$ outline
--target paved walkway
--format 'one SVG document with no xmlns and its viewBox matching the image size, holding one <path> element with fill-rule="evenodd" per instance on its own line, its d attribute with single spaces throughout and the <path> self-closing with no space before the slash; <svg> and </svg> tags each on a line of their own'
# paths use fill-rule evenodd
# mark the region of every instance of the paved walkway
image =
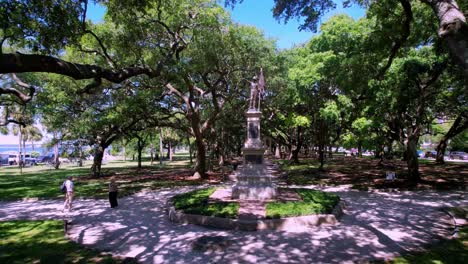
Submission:
<svg viewBox="0 0 468 264">
<path fill-rule="evenodd" d="M 104 200 L 79 200 L 75 202 L 75 211 L 63 214 L 60 210 L 62 202 L 57 200 L 49 200 L 30 202 L 0 202 L 0 220 L 27 219 L 56 219 L 71 218 L 73 223 L 67 235 L 79 243 L 127 257 L 134 257 L 143 263 L 347 263 L 360 262 L 380 258 L 387 258 L 406 251 L 418 249 L 443 237 L 451 235 L 451 219 L 441 208 L 452 206 L 468 206 L 468 200 L 464 191 L 436 192 L 372 193 L 335 188 L 324 189 L 342 196 L 348 205 L 339 225 L 318 227 L 304 232 L 259 231 L 253 232 L 216 230 L 194 225 L 182 225 L 169 222 L 165 213 L 165 202 L 175 194 L 193 189 L 188 187 L 171 190 L 163 190 L 141 193 L 121 199 L 119 208 L 115 210 L 108 208 L 108 202 Z M 222 236 L 232 242 L 224 251 L 194 251 L 191 246 L 194 241 L 203 236 Z"/>
</svg>

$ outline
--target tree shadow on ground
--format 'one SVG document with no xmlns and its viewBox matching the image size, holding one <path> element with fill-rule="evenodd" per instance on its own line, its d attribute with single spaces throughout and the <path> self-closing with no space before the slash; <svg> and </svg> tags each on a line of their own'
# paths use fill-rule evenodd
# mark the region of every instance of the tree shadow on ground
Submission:
<svg viewBox="0 0 468 264">
<path fill-rule="evenodd" d="M 407 176 L 407 169 L 405 161 L 395 160 L 388 160 L 384 162 L 383 166 L 378 166 L 378 159 L 345 157 L 340 157 L 327 161 L 325 171 L 320 171 L 316 168 L 311 168 L 304 170 L 295 170 L 289 171 L 286 180 L 289 184 L 307 185 L 310 184 L 335 185 L 352 185 L 357 189 L 366 190 L 370 188 L 380 189 L 385 188 L 414 189 L 406 180 Z M 437 164 L 430 162 L 420 163 L 420 171 L 422 180 L 415 189 L 435 189 L 439 190 L 460 189 L 465 189 L 467 185 L 468 173 L 468 163 L 457 163 Z M 385 174 L 390 171 L 396 172 L 397 179 L 393 181 L 385 181 Z M 314 160 L 302 160 L 303 163 L 318 163 Z"/>
<path fill-rule="evenodd" d="M 450 217 L 440 209 L 449 206 L 459 206 L 468 203 L 462 191 L 444 192 L 371 193 L 359 191 L 322 188 L 337 194 L 348 204 L 345 213 L 337 226 L 322 226 L 299 232 L 289 232 L 267 231 L 253 232 L 217 230 L 194 225 L 183 225 L 170 222 L 166 214 L 166 200 L 177 193 L 185 192 L 195 187 L 186 187 L 173 190 L 168 189 L 157 191 L 140 193 L 119 200 L 120 205 L 118 209 L 110 209 L 106 200 L 80 200 L 75 202 L 75 211 L 68 214 L 63 214 L 57 211 L 60 207 L 60 201 L 41 201 L 34 203 L 2 203 L 0 209 L 0 220 L 28 218 L 45 219 L 68 218 L 72 220 L 68 235 L 74 240 L 91 247 L 112 252 L 122 256 L 133 257 L 144 263 L 267 263 L 340 263 L 344 261 L 355 262 L 389 258 L 406 251 L 422 249 L 427 245 L 451 234 Z M 230 241 L 229 246 L 223 250 L 216 249 L 203 251 L 193 250 L 192 243 L 203 236 L 221 236 Z"/>
</svg>

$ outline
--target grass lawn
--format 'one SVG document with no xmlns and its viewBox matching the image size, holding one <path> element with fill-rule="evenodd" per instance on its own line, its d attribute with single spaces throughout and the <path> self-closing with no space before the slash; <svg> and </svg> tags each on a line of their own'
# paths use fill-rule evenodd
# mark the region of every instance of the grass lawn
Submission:
<svg viewBox="0 0 468 264">
<path fill-rule="evenodd" d="M 214 188 L 209 188 L 205 189 L 197 190 L 175 196 L 173 200 L 175 209 L 184 211 L 184 213 L 191 214 L 223 217 L 230 218 L 237 218 L 238 216 L 239 204 L 231 202 L 224 202 L 208 203 L 209 196 L 217 189 Z"/>
<path fill-rule="evenodd" d="M 52 221 L 16 221 L 0 222 L 0 263 L 7 263 L 9 264 L 16 263 L 20 264 L 25 263 L 123 263 L 123 259 L 112 258 L 111 254 L 103 254 L 98 251 L 85 248 L 69 240 L 64 237 L 62 221 Z"/>
<path fill-rule="evenodd" d="M 188 167 L 188 160 L 176 159 L 172 162 L 165 162 L 162 166 L 156 161 L 153 166 L 148 162 L 143 163 L 144 167 L 141 169 L 136 169 L 137 161 L 115 161 L 107 162 L 102 168 L 102 172 L 103 176 L 99 178 L 92 177 L 90 169 L 91 163 L 87 162 L 84 167 L 78 167 L 68 164 L 62 167 L 58 170 L 42 165 L 26 168 L 24 168 L 21 175 L 17 167 L 0 167 L 0 200 L 7 200 L 29 198 L 58 198 L 63 196 L 60 190 L 60 186 L 67 176 L 74 176 L 76 196 L 81 197 L 103 198 L 108 196 L 108 188 L 109 178 L 112 176 L 116 177 L 119 188 L 119 196 L 124 196 L 138 191 L 145 188 L 151 189 L 184 185 L 193 185 L 200 184 L 200 181 L 186 179 L 193 173 Z"/>
<path fill-rule="evenodd" d="M 332 194 L 320 191 L 307 189 L 296 189 L 296 191 L 303 200 L 301 201 L 275 202 L 268 202 L 266 206 L 266 218 L 278 218 L 287 217 L 308 215 L 315 214 L 326 214 L 331 213 L 334 208 L 338 203 L 340 199 L 337 195 Z"/>
</svg>

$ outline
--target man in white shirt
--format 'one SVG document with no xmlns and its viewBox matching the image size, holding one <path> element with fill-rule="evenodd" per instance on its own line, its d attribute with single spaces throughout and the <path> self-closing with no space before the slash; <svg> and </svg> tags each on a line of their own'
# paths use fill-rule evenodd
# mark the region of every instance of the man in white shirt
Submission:
<svg viewBox="0 0 468 264">
<path fill-rule="evenodd" d="M 70 211 L 72 211 L 72 203 L 73 199 L 74 189 L 73 177 L 71 176 L 70 175 L 64 183 L 63 183 L 66 189 L 64 206 L 62 211 L 65 211 L 63 210 L 67 209 Z"/>
</svg>

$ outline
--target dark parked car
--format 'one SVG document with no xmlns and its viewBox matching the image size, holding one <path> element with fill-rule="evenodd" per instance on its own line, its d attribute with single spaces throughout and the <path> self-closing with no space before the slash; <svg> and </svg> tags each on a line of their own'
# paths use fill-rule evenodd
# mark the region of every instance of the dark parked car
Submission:
<svg viewBox="0 0 468 264">
<path fill-rule="evenodd" d="M 467 160 L 468 158 L 468 154 L 464 152 L 460 151 L 453 151 L 455 152 L 450 152 L 449 157 L 451 159 Z"/>
<path fill-rule="evenodd" d="M 36 159 L 38 163 L 47 163 L 52 161 L 53 160 L 53 156 L 40 156 Z"/>
<path fill-rule="evenodd" d="M 8 161 L 9 155 L 7 154 L 0 154 L 0 166 L 9 165 Z"/>
<path fill-rule="evenodd" d="M 425 153 L 425 157 L 428 158 L 436 158 L 437 156 L 437 152 L 435 151 L 428 151 Z"/>
</svg>

